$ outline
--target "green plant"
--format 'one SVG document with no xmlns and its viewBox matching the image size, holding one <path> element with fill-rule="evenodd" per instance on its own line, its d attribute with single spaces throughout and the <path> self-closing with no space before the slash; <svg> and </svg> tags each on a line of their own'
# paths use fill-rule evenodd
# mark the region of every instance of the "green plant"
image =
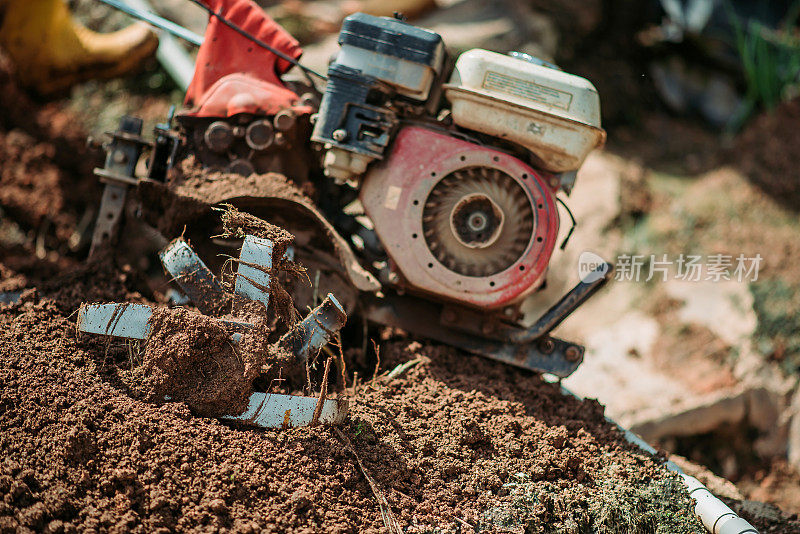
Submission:
<svg viewBox="0 0 800 534">
<path fill-rule="evenodd" d="M 755 336 L 756 345 L 765 356 L 769 356 L 779 361 L 785 372 L 795 374 L 800 370 L 800 288 L 781 280 L 760 279 L 749 286 L 754 298 L 753 308 L 759 321 Z"/>
<path fill-rule="evenodd" d="M 728 4 L 728 14 L 736 35 L 736 45 L 741 61 L 747 88 L 742 106 L 732 118 L 728 128 L 736 132 L 759 106 L 770 110 L 797 92 L 800 79 L 800 39 L 793 29 L 800 12 L 800 0 L 795 2 L 789 10 L 779 29 L 768 28 L 756 19 L 742 21 Z"/>
</svg>

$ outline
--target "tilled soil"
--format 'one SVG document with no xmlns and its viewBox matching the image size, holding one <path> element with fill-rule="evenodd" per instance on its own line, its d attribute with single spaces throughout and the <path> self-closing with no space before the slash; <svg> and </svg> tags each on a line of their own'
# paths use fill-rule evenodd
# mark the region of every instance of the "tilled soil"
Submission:
<svg viewBox="0 0 800 534">
<path fill-rule="evenodd" d="M 2 331 L 0 362 L 0 445 L 4 458 L 0 472 L 0 526 L 3 531 L 38 530 L 72 532 L 92 529 L 126 531 L 231 529 L 240 532 L 384 531 L 380 509 L 356 461 L 329 427 L 269 431 L 229 426 L 215 419 L 197 417 L 184 403 L 151 403 L 127 387 L 124 377 L 133 364 L 124 346 L 76 332 L 74 312 L 83 294 L 96 301 L 141 300 L 124 273 L 91 267 L 29 294 L 22 302 L 0 309 Z M 351 403 L 351 418 L 342 429 L 406 530 L 420 532 L 439 527 L 451 532 L 476 527 L 489 531 L 505 528 L 580 532 L 592 527 L 608 531 L 667 532 L 701 532 L 682 487 L 651 458 L 635 451 L 603 417 L 602 407 L 593 401 L 582 402 L 562 396 L 555 385 L 543 383 L 537 376 L 449 349 L 395 339 L 384 343 L 383 369 L 419 357 L 418 363 L 398 378 L 381 377 L 360 386 Z"/>
</svg>

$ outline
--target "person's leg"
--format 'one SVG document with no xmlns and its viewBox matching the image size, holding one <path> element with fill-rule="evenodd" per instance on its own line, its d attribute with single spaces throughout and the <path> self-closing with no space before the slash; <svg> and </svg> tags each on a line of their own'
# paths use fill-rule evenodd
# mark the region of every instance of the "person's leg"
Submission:
<svg viewBox="0 0 800 534">
<path fill-rule="evenodd" d="M 143 61 L 153 54 L 157 46 L 157 38 L 145 23 L 138 23 L 119 31 L 108 34 L 100 34 L 91 31 L 74 21 L 63 0 L 0 0 L 0 45 L 14 63 L 21 83 L 43 95 L 51 95 L 65 90 L 77 83 L 94 78 L 109 78 L 125 74 L 139 67 Z"/>
</svg>

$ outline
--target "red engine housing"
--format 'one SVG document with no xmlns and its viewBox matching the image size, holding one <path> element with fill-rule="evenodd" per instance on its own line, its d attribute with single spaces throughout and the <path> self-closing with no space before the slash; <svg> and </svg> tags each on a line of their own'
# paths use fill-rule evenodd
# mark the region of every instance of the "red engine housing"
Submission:
<svg viewBox="0 0 800 534">
<path fill-rule="evenodd" d="M 461 304 L 482 309 L 496 309 L 515 304 L 534 291 L 544 282 L 548 264 L 557 238 L 559 220 L 553 192 L 543 177 L 532 168 L 512 155 L 454 137 L 446 133 L 409 125 L 399 131 L 385 160 L 372 166 L 363 179 L 360 196 L 362 204 L 399 275 L 398 285 L 414 292 L 433 295 Z M 534 222 L 529 242 L 520 257 L 506 269 L 490 276 L 475 277 L 458 274 L 438 261 L 423 238 L 423 207 L 429 194 L 440 180 L 454 172 L 471 167 L 487 167 L 501 171 L 514 179 L 523 189 L 532 209 Z"/>
</svg>

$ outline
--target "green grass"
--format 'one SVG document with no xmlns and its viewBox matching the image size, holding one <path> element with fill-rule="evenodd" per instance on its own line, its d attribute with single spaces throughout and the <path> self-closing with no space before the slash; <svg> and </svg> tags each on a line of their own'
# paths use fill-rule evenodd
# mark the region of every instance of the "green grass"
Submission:
<svg viewBox="0 0 800 534">
<path fill-rule="evenodd" d="M 779 29 L 770 29 L 754 19 L 742 21 L 728 5 L 729 18 L 736 32 L 736 45 L 741 61 L 747 88 L 744 101 L 741 107 L 731 120 L 729 130 L 733 132 L 738 131 L 752 114 L 760 107 L 771 111 L 782 101 L 797 95 L 800 79 L 800 39 L 793 29 L 800 10 L 800 1 L 793 3 Z"/>
<path fill-rule="evenodd" d="M 495 527 L 539 533 L 592 534 L 598 533 L 611 534 L 683 534 L 704 533 L 705 529 L 693 513 L 693 502 L 689 497 L 682 482 L 674 474 L 665 474 L 664 478 L 658 479 L 641 478 L 632 467 L 611 463 L 588 488 L 593 498 L 586 500 L 569 496 L 569 492 L 548 481 L 531 481 L 527 475 L 520 473 L 513 477 L 514 481 L 503 486 L 512 499 L 510 505 L 487 512 L 485 522 Z M 549 515 L 551 520 L 541 520 Z"/>
<path fill-rule="evenodd" d="M 754 298 L 754 308 L 758 321 L 755 339 L 757 349 L 766 356 L 770 356 L 778 361 L 785 372 L 796 374 L 800 369 L 800 288 L 796 285 L 791 285 L 781 280 L 763 279 L 749 286 Z"/>
</svg>

